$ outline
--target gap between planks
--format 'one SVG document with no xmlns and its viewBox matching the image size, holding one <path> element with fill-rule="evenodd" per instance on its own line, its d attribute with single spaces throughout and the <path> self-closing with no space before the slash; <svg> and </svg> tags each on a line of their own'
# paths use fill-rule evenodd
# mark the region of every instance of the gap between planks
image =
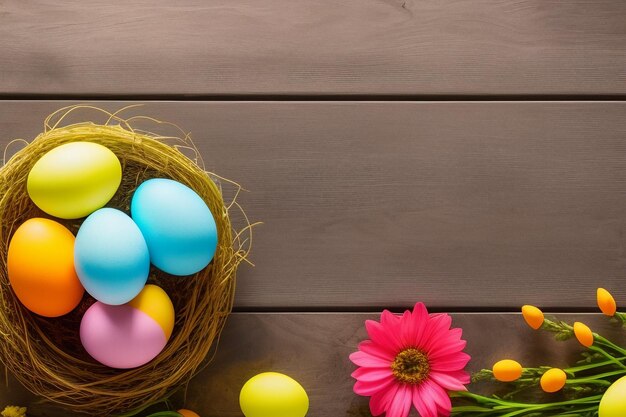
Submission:
<svg viewBox="0 0 626 417">
<path fill-rule="evenodd" d="M 361 94 L 255 94 L 232 94 L 190 95 L 169 94 L 123 95 L 89 94 L 74 95 L 54 94 L 10 94 L 0 92 L 0 101 L 39 101 L 56 100 L 85 101 L 151 101 L 207 102 L 216 101 L 271 102 L 279 101 L 292 102 L 601 102 L 626 101 L 626 94 L 595 94 L 591 95 L 569 94 L 530 94 L 526 95 L 512 94 L 490 94 L 476 95 L 454 94 L 433 95 Z"/>
</svg>

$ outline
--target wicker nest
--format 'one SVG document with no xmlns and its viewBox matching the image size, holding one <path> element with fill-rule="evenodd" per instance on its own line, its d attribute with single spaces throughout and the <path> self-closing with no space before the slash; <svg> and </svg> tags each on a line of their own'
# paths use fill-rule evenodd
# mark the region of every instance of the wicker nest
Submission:
<svg viewBox="0 0 626 417">
<path fill-rule="evenodd" d="M 240 188 L 235 184 L 207 173 L 200 162 L 186 157 L 181 150 L 195 150 L 188 137 L 161 136 L 130 126 L 148 121 L 162 129 L 163 123 L 142 116 L 124 120 L 117 115 L 90 106 L 72 106 L 58 111 L 46 119 L 44 132 L 14 155 L 0 170 L 0 358 L 8 370 L 31 392 L 73 412 L 106 415 L 130 413 L 160 401 L 185 384 L 204 364 L 232 308 L 237 267 L 246 257 L 250 244 L 250 228 L 244 215 L 239 217 L 248 224 L 238 232 L 233 231 L 228 209 L 240 207 L 234 200 Z M 154 360 L 138 368 L 127 370 L 111 369 L 92 360 L 80 344 L 79 329 L 81 317 L 94 300 L 87 295 L 73 312 L 60 318 L 44 318 L 32 313 L 23 307 L 11 290 L 7 274 L 7 250 L 12 233 L 26 220 L 33 217 L 49 217 L 34 205 L 26 191 L 27 176 L 34 163 L 50 149 L 71 141 L 89 141 L 104 145 L 116 154 L 122 163 L 123 177 L 119 190 L 107 205 L 128 212 L 132 193 L 141 182 L 154 177 L 170 178 L 191 187 L 204 199 L 216 220 L 219 242 L 214 258 L 207 268 L 190 277 L 172 277 L 152 267 L 149 281 L 162 287 L 169 295 L 175 307 L 176 319 L 173 333 L 166 347 Z M 66 125 L 67 115 L 76 116 L 76 110 L 92 109 L 105 116 L 102 124 L 87 122 Z M 233 200 L 227 205 L 222 196 L 222 188 L 215 182 L 233 189 Z M 82 220 L 63 221 L 55 218 L 76 234 Z"/>
</svg>

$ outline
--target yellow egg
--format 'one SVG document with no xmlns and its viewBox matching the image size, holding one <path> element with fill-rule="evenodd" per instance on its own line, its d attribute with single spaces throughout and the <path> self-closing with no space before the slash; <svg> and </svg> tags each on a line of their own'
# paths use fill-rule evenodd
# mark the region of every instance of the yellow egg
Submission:
<svg viewBox="0 0 626 417">
<path fill-rule="evenodd" d="M 622 417 L 626 416 L 626 376 L 616 381 L 607 389 L 602 398 L 599 405 L 599 417 Z"/>
<path fill-rule="evenodd" d="M 121 182 L 122 171 L 120 161 L 112 151 L 101 145 L 89 142 L 72 142 L 57 147 L 44 154 L 34 165 L 28 176 L 27 183 L 27 191 L 33 202 L 42 210 L 50 215 L 65 219 L 74 219 L 84 217 L 103 206 L 113 197 Z"/>
<path fill-rule="evenodd" d="M 286 375 L 274 372 L 265 372 L 257 375 L 248 380 L 241 390 L 240 397 L 240 404 L 243 414 L 247 417 L 304 417 L 308 411 L 309 403 L 308 397 L 304 389 L 298 382 Z"/>
</svg>

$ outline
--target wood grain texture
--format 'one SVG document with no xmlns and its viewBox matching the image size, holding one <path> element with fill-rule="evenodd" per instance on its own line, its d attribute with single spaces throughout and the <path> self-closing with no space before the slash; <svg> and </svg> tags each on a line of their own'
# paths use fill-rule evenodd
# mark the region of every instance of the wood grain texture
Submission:
<svg viewBox="0 0 626 417">
<path fill-rule="evenodd" d="M 367 338 L 364 326 L 365 319 L 379 319 L 379 314 L 341 313 L 310 313 L 306 314 L 284 313 L 238 313 L 231 316 L 223 333 L 218 351 L 211 364 L 193 379 L 186 392 L 186 397 L 179 395 L 172 399 L 176 407 L 184 406 L 194 410 L 204 417 L 242 417 L 238 401 L 239 391 L 247 379 L 260 372 L 273 371 L 285 373 L 297 379 L 307 391 L 310 399 L 310 411 L 308 415 L 312 417 L 368 417 L 368 398 L 356 396 L 352 391 L 353 379 L 349 376 L 355 368 L 347 356 L 356 349 L 358 342 Z M 549 366 L 566 367 L 579 359 L 582 348 L 575 339 L 565 342 L 556 342 L 551 333 L 534 331 L 527 327 L 519 314 L 453 313 L 453 327 L 462 327 L 468 344 L 466 351 L 473 357 L 467 369 L 472 372 L 491 367 L 495 361 L 505 358 L 516 359 L 526 366 Z M 37 404 L 36 399 L 16 386 L 11 378 L 7 390 L 0 390 L 0 404 L 15 403 L 29 406 L 33 417 L 61 417 L 66 415 L 46 405 Z M 557 317 L 569 322 L 582 321 L 601 334 L 623 344 L 626 340 L 624 331 L 599 314 L 562 314 Z M 485 390 L 485 386 L 473 385 L 472 390 Z"/>
<path fill-rule="evenodd" d="M 321 103 L 283 102 L 160 102 L 129 110 L 125 115 L 144 114 L 175 122 L 191 133 L 209 170 L 237 181 L 247 189 L 240 201 L 253 221 L 265 222 L 254 229 L 253 267 L 242 266 L 235 300 L 238 308 L 332 309 L 408 306 L 417 298 L 437 308 L 517 308 L 530 300 L 544 307 L 574 308 L 591 307 L 597 286 L 606 286 L 621 300 L 626 300 L 626 133 L 626 102 L 459 103 L 363 102 Z M 0 146 L 18 137 L 32 139 L 41 129 L 45 116 L 68 102 L 0 102 Z M 67 121 L 94 119 L 96 113 L 81 113 Z M 113 111 L 130 103 L 99 103 Z"/>
<path fill-rule="evenodd" d="M 458 0 L 438 2 L 411 0 L 363 0 L 355 3 L 329 0 L 206 1 L 202 0 L 165 1 L 118 1 L 60 2 L 52 0 L 4 0 L 0 2 L 0 93 L 9 94 L 120 95 L 307 94 L 612 94 L 626 94 L 626 2 L 619 0 L 585 0 L 550 2 L 542 0 Z"/>
</svg>

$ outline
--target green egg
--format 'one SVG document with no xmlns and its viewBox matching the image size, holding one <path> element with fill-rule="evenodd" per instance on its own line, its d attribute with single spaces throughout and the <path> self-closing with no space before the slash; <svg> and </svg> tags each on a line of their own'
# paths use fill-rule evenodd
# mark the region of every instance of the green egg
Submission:
<svg viewBox="0 0 626 417">
<path fill-rule="evenodd" d="M 308 411 L 309 403 L 308 397 L 304 389 L 298 382 L 286 375 L 274 372 L 265 372 L 257 375 L 248 380 L 241 390 L 240 397 L 240 404 L 243 414 L 247 417 L 304 417 Z"/>
<path fill-rule="evenodd" d="M 599 417 L 622 417 L 626 416 L 626 376 L 614 382 L 605 392 L 600 402 L 599 409 Z"/>
</svg>

